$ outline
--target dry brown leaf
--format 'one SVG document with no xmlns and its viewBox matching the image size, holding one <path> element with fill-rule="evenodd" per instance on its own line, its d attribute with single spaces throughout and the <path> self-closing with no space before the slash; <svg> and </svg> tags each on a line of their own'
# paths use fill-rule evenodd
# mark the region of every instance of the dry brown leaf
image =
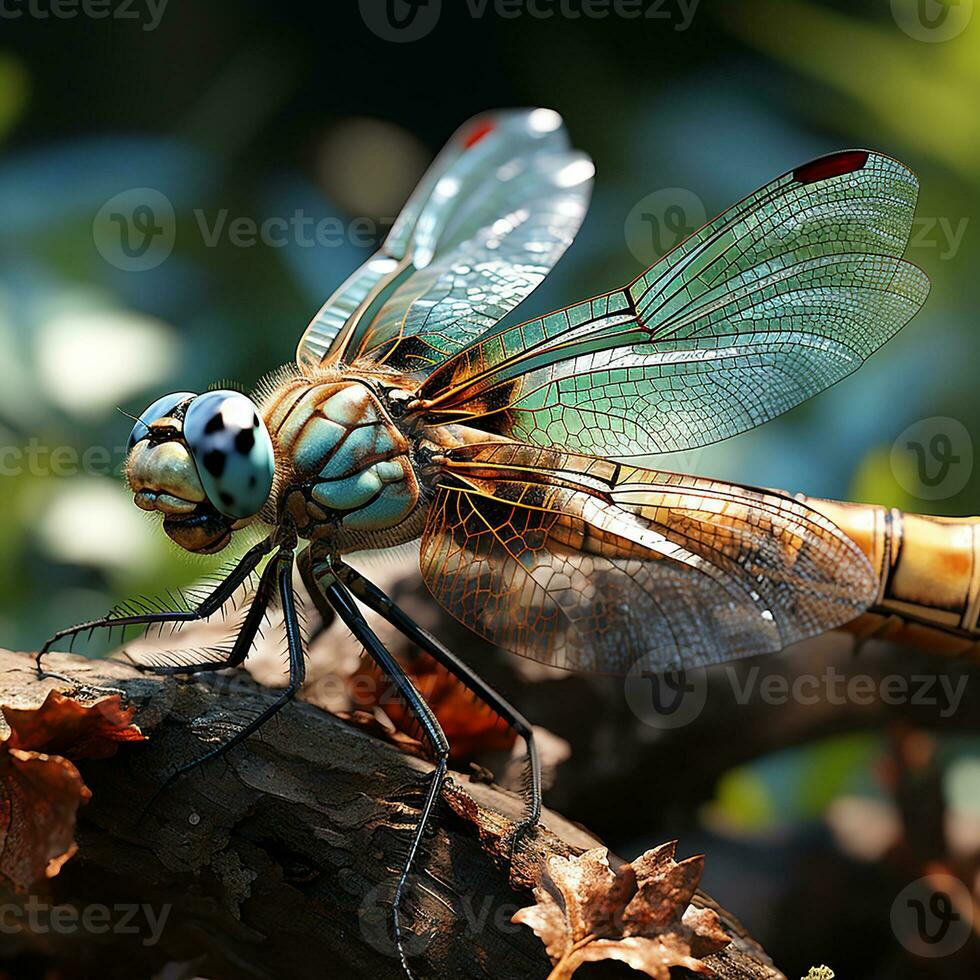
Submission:
<svg viewBox="0 0 980 980">
<path fill-rule="evenodd" d="M 470 759 L 479 752 L 511 749 L 516 741 L 516 734 L 503 719 L 473 695 L 457 677 L 426 655 L 399 658 L 405 673 L 433 710 L 450 744 L 450 760 L 455 761 Z M 417 720 L 400 698 L 393 696 L 393 690 L 373 664 L 365 661 L 348 683 L 351 688 L 358 690 L 360 707 L 380 706 L 397 730 L 415 739 L 421 736 Z"/>
<path fill-rule="evenodd" d="M 115 694 L 86 704 L 51 690 L 39 708 L 0 707 L 7 732 L 0 742 L 0 875 L 24 892 L 38 880 L 55 876 L 76 850 L 74 835 L 78 807 L 92 797 L 71 759 L 108 757 L 116 752 L 119 742 L 145 738 L 132 720 L 135 709 L 122 707 L 120 696 Z"/>
<path fill-rule="evenodd" d="M 689 906 L 703 872 L 703 856 L 674 861 L 676 842 L 670 842 L 646 852 L 633 862 L 612 870 L 606 848 L 596 848 L 570 858 L 551 856 L 533 893 L 537 904 L 517 911 L 512 921 L 528 925 L 543 942 L 554 967 L 548 980 L 568 980 L 584 962 L 617 959 L 657 980 L 669 980 L 672 966 L 682 966 L 693 972 L 713 977 L 715 974 L 701 959 L 731 942 L 713 911 Z"/>
<path fill-rule="evenodd" d="M 40 707 L 27 709 L 0 706 L 0 711 L 11 732 L 5 743 L 7 747 L 76 759 L 109 757 L 117 751 L 119 742 L 144 740 L 145 736 L 132 721 L 137 709 L 122 704 L 121 695 L 112 694 L 93 701 L 81 702 L 51 689 Z"/>
</svg>

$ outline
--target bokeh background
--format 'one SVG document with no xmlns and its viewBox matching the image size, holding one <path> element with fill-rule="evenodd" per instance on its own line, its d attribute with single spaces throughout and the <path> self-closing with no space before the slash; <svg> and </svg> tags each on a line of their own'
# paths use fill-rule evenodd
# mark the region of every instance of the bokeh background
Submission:
<svg viewBox="0 0 980 980">
<path fill-rule="evenodd" d="M 135 4 L 104 18 L 35 15 L 11 0 L 0 24 L 0 644 L 30 650 L 57 627 L 100 613 L 120 597 L 190 583 L 208 567 L 183 555 L 132 505 L 119 474 L 132 414 L 163 392 L 231 381 L 246 388 L 293 355 L 298 336 L 327 294 L 373 250 L 432 155 L 462 121 L 486 107 L 538 104 L 561 111 L 574 140 L 597 161 L 596 192 L 584 230 L 545 285 L 520 310 L 525 318 L 623 283 L 704 220 L 779 173 L 830 149 L 864 145 L 896 155 L 919 173 L 923 189 L 909 257 L 929 272 L 934 288 L 924 311 L 856 375 L 786 416 L 734 441 L 657 464 L 755 484 L 946 514 L 980 513 L 980 482 L 969 434 L 979 432 L 980 176 L 980 19 L 972 0 L 644 2 L 638 20 L 630 3 L 610 3 L 601 18 L 573 0 L 514 8 L 469 0 L 431 0 L 413 14 L 397 0 L 393 22 L 384 3 L 264 3 L 253 0 Z M 825 961 L 845 977 L 968 976 L 976 966 L 976 950 L 926 959 L 907 952 L 889 918 L 898 892 L 940 858 L 974 889 L 980 800 L 973 685 L 949 718 L 927 708 L 829 710 L 808 726 L 789 708 L 732 705 L 730 685 L 712 682 L 707 710 L 685 730 L 664 731 L 631 714 L 621 683 L 550 677 L 522 701 L 523 678 L 514 696 L 590 764 L 558 766 L 551 801 L 598 831 L 626 858 L 666 836 L 680 836 L 682 852 L 707 851 L 706 887 L 738 913 L 791 977 Z M 315 221 L 332 219 L 328 244 L 297 234 L 244 246 L 230 229 L 235 219 L 289 219 L 297 213 Z M 136 188 L 148 188 L 166 202 L 149 216 L 162 231 L 143 255 L 112 218 Z M 869 670 L 942 674 L 947 665 L 880 649 Z M 831 639 L 778 664 L 836 661 L 853 670 L 850 651 Z M 565 698 L 583 698 L 596 722 L 561 716 Z M 925 447 L 925 480 L 911 442 Z"/>
</svg>

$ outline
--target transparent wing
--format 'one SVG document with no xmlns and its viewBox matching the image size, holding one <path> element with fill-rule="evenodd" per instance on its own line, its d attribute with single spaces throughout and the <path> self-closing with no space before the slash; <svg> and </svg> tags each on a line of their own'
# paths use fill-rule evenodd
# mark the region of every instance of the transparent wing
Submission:
<svg viewBox="0 0 980 980">
<path fill-rule="evenodd" d="M 872 568 L 859 548 L 826 519 L 790 497 L 693 477 L 631 467 L 606 460 L 511 444 L 488 443 L 451 451 L 432 504 L 421 545 L 422 575 L 437 601 L 467 626 L 497 645 L 544 663 L 565 668 L 624 673 L 637 663 L 656 672 L 707 664 L 773 651 L 851 620 L 875 600 L 877 584 Z"/>
<path fill-rule="evenodd" d="M 916 313 L 929 291 L 924 273 L 901 259 L 911 228 L 918 186 L 914 174 L 892 158 L 864 151 L 843 151 L 784 174 L 709 223 L 627 287 L 480 339 L 431 372 L 419 394 L 436 420 L 482 419 L 481 427 L 523 441 L 605 455 L 627 456 L 692 448 L 734 435 L 772 418 L 847 376 Z"/>
<path fill-rule="evenodd" d="M 381 251 L 352 275 L 324 305 L 300 341 L 296 360 L 306 366 L 366 359 L 405 371 L 423 371 L 464 347 L 521 302 L 537 286 L 572 241 L 584 217 L 591 189 L 592 163 L 583 155 L 570 149 L 559 115 L 549 109 L 499 111 L 479 116 L 460 129 L 430 167 L 394 225 Z"/>
</svg>

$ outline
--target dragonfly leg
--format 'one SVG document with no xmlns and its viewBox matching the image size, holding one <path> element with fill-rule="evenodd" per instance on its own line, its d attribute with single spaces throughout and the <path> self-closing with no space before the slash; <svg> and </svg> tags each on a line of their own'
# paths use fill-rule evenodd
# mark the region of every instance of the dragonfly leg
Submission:
<svg viewBox="0 0 980 980">
<path fill-rule="evenodd" d="M 420 812 L 420 817 L 398 879 L 393 900 L 393 921 L 396 946 L 404 972 L 412 977 L 402 940 L 400 906 L 414 865 L 448 772 L 449 743 L 435 715 L 397 662 L 370 627 L 348 591 L 335 575 L 333 562 L 319 567 L 314 571 L 310 554 L 307 550 L 299 557 L 299 567 L 315 604 L 332 608 L 350 630 L 389 681 L 395 685 L 399 693 L 418 721 L 433 753 L 434 768 Z"/>
<path fill-rule="evenodd" d="M 268 562 L 261 576 L 247 614 L 238 631 L 231 649 L 223 659 L 196 663 L 169 665 L 165 664 L 137 665 L 138 669 L 157 675 L 189 674 L 221 670 L 240 666 L 246 659 L 251 649 L 277 585 L 278 566 L 280 558 L 278 556 Z"/>
<path fill-rule="evenodd" d="M 523 819 L 516 824 L 510 835 L 511 851 L 517 846 L 525 833 L 536 825 L 540 817 L 542 801 L 542 791 L 540 761 L 531 725 L 524 716 L 488 684 L 468 665 L 449 650 L 437 639 L 416 623 L 392 600 L 380 589 L 353 568 L 338 562 L 334 564 L 334 572 L 355 596 L 376 612 L 459 680 L 510 726 L 524 741 L 526 749 L 525 788 L 525 813 Z"/>
<path fill-rule="evenodd" d="M 266 723 L 294 698 L 305 680 L 305 655 L 296 607 L 292 581 L 292 553 L 283 548 L 268 564 L 276 570 L 268 575 L 270 579 L 277 578 L 289 655 L 289 678 L 287 687 L 283 689 L 276 699 L 226 741 L 191 761 L 176 768 L 142 808 L 144 813 L 161 794 L 180 777 L 224 754 L 247 739 Z M 261 617 L 261 611 L 256 618 L 256 626 Z M 263 580 L 267 578 L 268 568 L 263 574 Z"/>
<path fill-rule="evenodd" d="M 200 604 L 196 609 L 188 611 L 159 612 L 122 616 L 107 616 L 58 631 L 44 643 L 35 657 L 35 663 L 38 674 L 43 677 L 42 659 L 54 644 L 66 638 L 74 639 L 77 635 L 103 628 L 124 627 L 132 625 L 148 625 L 188 622 L 205 619 L 217 612 L 256 568 L 264 555 L 271 550 L 273 543 L 270 538 L 252 547 L 233 570 Z"/>
</svg>

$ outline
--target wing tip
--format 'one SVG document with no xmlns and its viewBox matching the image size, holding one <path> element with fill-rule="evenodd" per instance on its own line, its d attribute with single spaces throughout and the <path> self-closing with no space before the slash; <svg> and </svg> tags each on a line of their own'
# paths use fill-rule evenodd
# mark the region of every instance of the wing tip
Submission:
<svg viewBox="0 0 980 980">
<path fill-rule="evenodd" d="M 788 176 L 796 182 L 804 185 L 815 183 L 835 177 L 856 173 L 864 169 L 877 170 L 882 169 L 900 172 L 902 178 L 914 187 L 917 193 L 919 182 L 917 174 L 906 164 L 900 160 L 880 151 L 863 148 L 853 148 L 831 152 L 816 158 L 793 169 Z"/>
<path fill-rule="evenodd" d="M 472 148 L 496 131 L 505 130 L 514 135 L 515 130 L 525 136 L 537 139 L 548 137 L 559 140 L 567 145 L 567 137 L 563 118 L 555 109 L 540 106 L 521 108 L 488 110 L 477 114 L 466 121 L 459 127 L 450 142 L 456 144 L 464 151 Z"/>
<path fill-rule="evenodd" d="M 905 295 L 913 309 L 908 318 L 910 320 L 918 313 L 925 303 L 931 291 L 931 280 L 927 273 L 916 264 L 904 258 L 898 258 L 895 275 L 893 279 L 893 287 L 899 285 L 898 281 L 901 274 L 901 288 L 896 288 L 896 292 L 900 292 Z"/>
</svg>

